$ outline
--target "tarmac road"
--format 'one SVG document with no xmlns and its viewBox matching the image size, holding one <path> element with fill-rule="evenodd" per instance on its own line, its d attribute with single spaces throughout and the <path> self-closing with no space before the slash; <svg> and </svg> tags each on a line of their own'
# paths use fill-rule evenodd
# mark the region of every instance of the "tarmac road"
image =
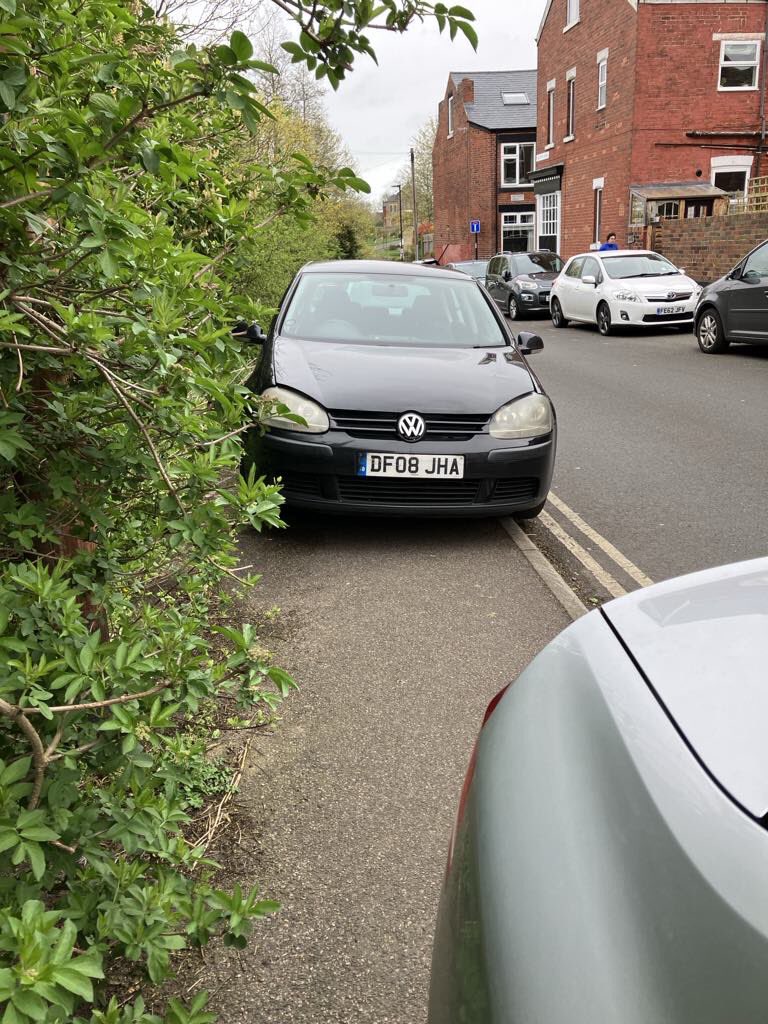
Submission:
<svg viewBox="0 0 768 1024">
<path fill-rule="evenodd" d="M 545 349 L 529 359 L 556 405 L 559 431 L 558 454 L 552 490 L 655 581 L 718 564 L 765 555 L 768 547 L 768 347 L 733 346 L 726 354 L 705 357 L 692 334 L 634 332 L 603 339 L 594 328 L 580 325 L 557 331 L 548 320 L 522 322 L 519 329 L 537 330 L 545 340 Z"/>
</svg>

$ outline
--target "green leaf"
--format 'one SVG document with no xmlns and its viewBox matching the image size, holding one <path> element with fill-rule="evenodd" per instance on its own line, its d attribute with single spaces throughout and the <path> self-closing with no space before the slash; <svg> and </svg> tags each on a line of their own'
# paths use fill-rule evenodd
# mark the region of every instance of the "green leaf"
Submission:
<svg viewBox="0 0 768 1024">
<path fill-rule="evenodd" d="M 38 882 L 42 878 L 45 872 L 46 864 L 45 856 L 41 847 L 36 842 L 25 842 L 23 845 L 34 876 Z"/>
<path fill-rule="evenodd" d="M 253 53 L 253 47 L 249 39 L 243 32 L 237 30 L 231 35 L 230 42 L 230 47 L 237 57 L 238 61 L 242 63 L 249 60 Z"/>
<path fill-rule="evenodd" d="M 14 109 L 16 101 L 16 95 L 15 90 L 6 82 L 0 79 L 0 98 L 9 111 Z"/>
<path fill-rule="evenodd" d="M 0 774 L 0 785 L 8 786 L 25 778 L 30 770 L 32 762 L 32 758 L 28 756 L 18 759 L 5 767 Z"/>
<path fill-rule="evenodd" d="M 119 268 L 117 261 L 109 249 L 105 249 L 99 257 L 99 262 L 106 277 L 111 278 L 117 275 Z"/>
<path fill-rule="evenodd" d="M 471 44 L 474 50 L 477 50 L 478 44 L 478 36 L 476 31 L 473 26 L 466 22 L 461 21 L 457 23 L 459 28 L 464 34 Z"/>
<path fill-rule="evenodd" d="M 146 146 L 140 150 L 140 156 L 145 169 L 150 173 L 155 174 L 159 171 L 160 165 L 160 156 L 156 149 Z"/>
<path fill-rule="evenodd" d="M 34 1021 L 45 1021 L 48 1013 L 48 1004 L 36 993 L 29 989 L 17 989 L 14 993 L 12 999 L 14 1007 L 28 1016 Z"/>
<path fill-rule="evenodd" d="M 227 66 L 232 66 L 238 63 L 238 58 L 234 50 L 230 46 L 220 45 L 215 47 L 214 51 L 218 59 Z"/>
<path fill-rule="evenodd" d="M 16 0 L 0 0 L 0 9 L 4 10 L 12 16 L 16 14 Z"/>
<path fill-rule="evenodd" d="M 68 965 L 56 967 L 52 972 L 52 979 L 68 991 L 80 997 L 85 1000 L 93 1001 L 93 987 L 90 980 L 72 966 L 73 962 Z"/>
<path fill-rule="evenodd" d="M 18 834 L 16 832 L 9 829 L 0 830 L 0 853 L 2 853 L 17 846 L 20 841 Z"/>
</svg>

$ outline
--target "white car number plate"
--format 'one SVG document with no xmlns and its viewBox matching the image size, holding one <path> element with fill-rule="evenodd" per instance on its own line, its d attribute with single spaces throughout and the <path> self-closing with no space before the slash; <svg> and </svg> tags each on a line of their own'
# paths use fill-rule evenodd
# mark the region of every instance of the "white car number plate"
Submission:
<svg viewBox="0 0 768 1024">
<path fill-rule="evenodd" d="M 680 314 L 685 312 L 685 306 L 663 306 L 661 307 L 657 307 L 656 314 L 660 316 L 665 315 L 671 315 Z"/>
<path fill-rule="evenodd" d="M 358 456 L 357 475 L 363 477 L 399 477 L 428 479 L 433 478 L 442 478 L 461 479 L 464 475 L 464 456 L 454 455 L 415 454 L 411 455 L 380 453 L 362 453 Z"/>
</svg>

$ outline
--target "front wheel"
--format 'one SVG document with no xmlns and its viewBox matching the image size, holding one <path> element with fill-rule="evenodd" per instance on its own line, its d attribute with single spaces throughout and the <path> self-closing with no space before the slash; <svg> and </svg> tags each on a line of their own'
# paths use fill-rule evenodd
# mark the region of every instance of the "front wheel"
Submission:
<svg viewBox="0 0 768 1024">
<path fill-rule="evenodd" d="M 514 320 L 518 320 L 520 317 L 520 307 L 517 298 L 513 295 L 511 295 L 508 302 L 508 310 L 507 310 L 509 319 Z"/>
<path fill-rule="evenodd" d="M 557 328 L 564 328 L 568 326 L 568 321 L 564 318 L 561 306 L 557 298 L 552 298 L 550 305 L 550 313 L 553 325 Z"/>
<path fill-rule="evenodd" d="M 517 520 L 528 520 L 536 518 L 543 511 L 546 501 L 542 501 L 541 503 L 529 509 L 520 510 L 513 513 L 513 517 Z"/>
<path fill-rule="evenodd" d="M 708 308 L 701 316 L 696 326 L 696 335 L 700 350 L 706 354 L 716 354 L 724 352 L 729 346 L 730 341 L 725 337 L 720 317 L 714 309 Z"/>
<path fill-rule="evenodd" d="M 597 309 L 597 324 L 599 333 L 605 337 L 611 335 L 612 325 L 610 310 L 606 302 L 601 302 Z"/>
</svg>

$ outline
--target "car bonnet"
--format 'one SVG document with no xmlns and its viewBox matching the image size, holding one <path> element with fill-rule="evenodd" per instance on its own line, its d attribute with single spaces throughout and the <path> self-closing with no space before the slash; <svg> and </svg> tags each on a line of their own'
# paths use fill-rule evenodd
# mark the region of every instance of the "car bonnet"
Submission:
<svg viewBox="0 0 768 1024">
<path fill-rule="evenodd" d="M 768 813 L 768 745 L 765 734 L 768 717 L 768 557 L 690 575 L 638 591 L 604 605 L 602 611 L 694 755 L 725 792 L 754 818 L 763 819 Z"/>
<path fill-rule="evenodd" d="M 512 346 L 484 349 L 414 347 L 327 341 L 306 341 L 282 337 L 277 339 L 274 352 L 274 382 L 304 393 L 330 409 L 349 409 L 386 412 L 411 409 L 424 413 L 451 412 L 462 414 L 492 413 L 503 404 L 536 389 L 533 378 L 524 360 Z"/>
</svg>

